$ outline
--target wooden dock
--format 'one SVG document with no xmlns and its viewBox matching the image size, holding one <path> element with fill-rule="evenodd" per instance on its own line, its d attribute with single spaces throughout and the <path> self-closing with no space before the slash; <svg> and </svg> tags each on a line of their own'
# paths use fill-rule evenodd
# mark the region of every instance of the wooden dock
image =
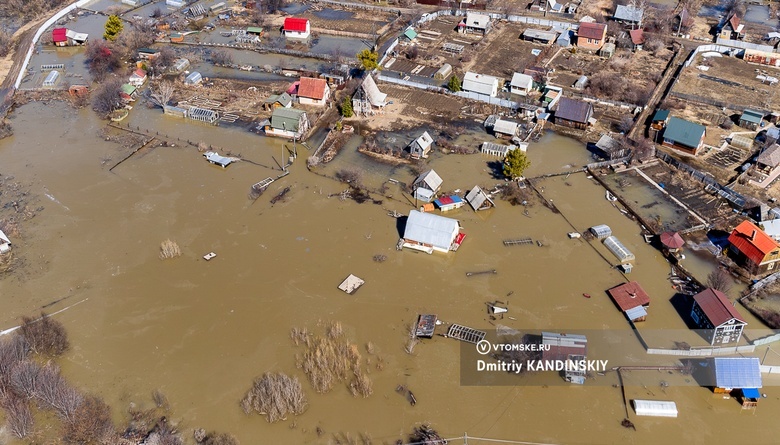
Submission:
<svg viewBox="0 0 780 445">
<path fill-rule="evenodd" d="M 511 239 L 503 240 L 504 247 L 505 246 L 526 245 L 531 245 L 533 244 L 533 240 L 529 237 L 527 238 Z"/>
<path fill-rule="evenodd" d="M 452 338 L 466 342 L 476 344 L 485 338 L 486 332 L 478 330 L 457 324 L 454 324 L 449 327 L 447 334 L 447 337 Z"/>
</svg>

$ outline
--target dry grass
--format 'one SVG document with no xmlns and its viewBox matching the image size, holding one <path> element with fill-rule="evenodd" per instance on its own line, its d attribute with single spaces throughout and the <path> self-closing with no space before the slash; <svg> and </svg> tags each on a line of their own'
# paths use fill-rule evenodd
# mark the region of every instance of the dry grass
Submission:
<svg viewBox="0 0 780 445">
<path fill-rule="evenodd" d="M 267 373 L 255 380 L 252 386 L 241 401 L 241 406 L 245 413 L 249 414 L 253 411 L 266 416 L 267 422 L 275 422 L 279 420 L 285 420 L 288 414 L 298 415 L 304 412 L 308 404 L 298 379 L 282 373 Z"/>
<path fill-rule="evenodd" d="M 177 243 L 169 239 L 167 239 L 161 243 L 160 248 L 160 259 L 169 259 L 181 256 L 181 251 Z"/>
<path fill-rule="evenodd" d="M 294 343 L 305 348 L 303 354 L 297 357 L 297 364 L 306 374 L 315 391 L 319 393 L 329 392 L 337 382 L 347 382 L 348 387 L 353 396 L 367 397 L 372 394 L 373 390 L 371 381 L 368 377 L 361 362 L 361 356 L 358 345 L 350 342 L 343 331 L 343 326 L 338 322 L 330 322 L 325 325 L 324 335 L 310 333 L 305 329 L 292 328 L 291 335 Z"/>
</svg>

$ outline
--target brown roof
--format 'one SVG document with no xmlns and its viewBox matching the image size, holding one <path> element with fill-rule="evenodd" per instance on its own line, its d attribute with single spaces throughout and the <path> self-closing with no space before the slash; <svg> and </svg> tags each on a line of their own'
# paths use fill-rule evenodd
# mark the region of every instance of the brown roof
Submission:
<svg viewBox="0 0 780 445">
<path fill-rule="evenodd" d="M 780 145 L 776 144 L 772 144 L 771 146 L 764 150 L 760 153 L 757 159 L 757 163 L 769 166 L 774 168 L 780 165 Z"/>
<path fill-rule="evenodd" d="M 741 315 L 731 303 L 725 294 L 712 288 L 708 288 L 694 296 L 695 302 L 699 305 L 706 316 L 715 327 L 719 326 L 732 319 L 736 319 L 746 324 L 744 319 Z"/>
<path fill-rule="evenodd" d="M 561 97 L 559 101 L 557 110 L 555 112 L 555 119 L 563 119 L 580 123 L 587 123 L 593 112 L 592 106 L 589 102 L 563 97 Z"/>
<path fill-rule="evenodd" d="M 629 31 L 629 32 L 632 42 L 635 45 L 640 45 L 644 43 L 645 42 L 645 38 L 643 33 L 643 29 L 637 29 Z"/>
<path fill-rule="evenodd" d="M 738 28 L 740 23 L 740 18 L 734 13 L 733 12 L 730 18 L 729 17 L 728 23 L 731 27 L 733 31 L 737 31 Z"/>
<path fill-rule="evenodd" d="M 639 306 L 646 306 L 650 304 L 649 296 L 643 288 L 636 282 L 631 282 L 622 284 L 607 291 L 610 296 L 620 308 L 624 312 Z"/>
<path fill-rule="evenodd" d="M 325 79 L 318 79 L 306 77 L 301 77 L 297 95 L 301 97 L 309 98 L 317 100 L 321 100 L 325 94 L 325 88 L 327 88 L 327 83 Z"/>
<path fill-rule="evenodd" d="M 595 39 L 602 39 L 604 36 L 606 25 L 598 23 L 583 23 L 581 22 L 577 33 L 578 37 L 588 38 Z"/>
</svg>

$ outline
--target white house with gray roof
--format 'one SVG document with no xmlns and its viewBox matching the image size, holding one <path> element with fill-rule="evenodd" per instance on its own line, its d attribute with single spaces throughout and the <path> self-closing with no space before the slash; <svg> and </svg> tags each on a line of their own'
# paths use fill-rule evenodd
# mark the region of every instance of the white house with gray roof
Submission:
<svg viewBox="0 0 780 445">
<path fill-rule="evenodd" d="M 471 72 L 466 72 L 462 84 L 462 89 L 465 91 L 473 92 L 494 97 L 497 95 L 500 83 L 499 79 L 495 77 Z"/>
<path fill-rule="evenodd" d="M 433 170 L 429 170 L 424 172 L 417 177 L 413 183 L 414 195 L 416 199 L 426 202 L 432 202 L 436 194 L 440 189 L 443 182 L 442 178 Z"/>
</svg>

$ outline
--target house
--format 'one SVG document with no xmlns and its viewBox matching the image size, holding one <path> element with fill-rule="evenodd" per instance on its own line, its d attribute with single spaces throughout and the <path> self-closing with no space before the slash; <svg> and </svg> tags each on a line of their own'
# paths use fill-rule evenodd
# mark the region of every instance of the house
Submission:
<svg viewBox="0 0 780 445">
<path fill-rule="evenodd" d="M 62 47 L 67 46 L 68 42 L 67 33 L 67 28 L 54 28 L 52 31 L 52 42 L 55 44 L 53 45 Z"/>
<path fill-rule="evenodd" d="M 330 96 L 330 89 L 325 79 L 312 78 L 308 77 L 301 77 L 297 93 L 298 99 L 301 104 L 307 105 L 324 106 L 327 102 Z"/>
<path fill-rule="evenodd" d="M 658 109 L 655 113 L 651 119 L 651 128 L 658 131 L 663 130 L 666 126 L 668 122 L 670 114 L 670 110 Z"/>
<path fill-rule="evenodd" d="M 279 107 L 288 108 L 292 106 L 293 99 L 288 93 L 284 92 L 285 93 L 269 96 L 264 102 L 264 108 L 267 110 L 272 110 Z"/>
<path fill-rule="evenodd" d="M 11 242 L 10 240 L 1 229 L 0 232 L 0 253 L 5 253 L 9 251 L 11 247 Z"/>
<path fill-rule="evenodd" d="M 466 204 L 460 197 L 452 195 L 453 196 L 444 196 L 434 201 L 434 205 L 441 211 L 443 212 L 456 209 L 461 207 Z"/>
<path fill-rule="evenodd" d="M 443 181 L 439 175 L 433 170 L 429 170 L 419 175 L 412 184 L 415 199 L 425 202 L 431 202 L 436 194 L 440 189 Z"/>
<path fill-rule="evenodd" d="M 780 145 L 774 143 L 760 152 L 755 163 L 755 170 L 760 173 L 768 176 L 771 175 L 780 164 Z"/>
<path fill-rule="evenodd" d="M 81 33 L 68 29 L 66 32 L 66 36 L 70 45 L 78 46 L 82 46 L 86 44 L 88 39 L 88 33 Z"/>
<path fill-rule="evenodd" d="M 714 346 L 739 342 L 744 328 L 747 324 L 744 319 L 724 293 L 716 289 L 708 288 L 694 296 L 694 301 L 691 313 L 691 318 L 699 329 L 705 330 L 706 339 Z"/>
<path fill-rule="evenodd" d="M 497 95 L 500 83 L 498 78 L 491 76 L 479 74 L 472 72 L 466 72 L 462 84 L 462 90 L 481 94 L 493 97 Z"/>
<path fill-rule="evenodd" d="M 147 72 L 142 69 L 137 69 L 130 75 L 128 83 L 137 87 L 142 86 L 146 82 L 147 78 Z"/>
<path fill-rule="evenodd" d="M 744 25 L 736 13 L 732 12 L 721 24 L 720 29 L 718 32 L 718 37 L 722 39 L 735 40 L 745 39 Z"/>
<path fill-rule="evenodd" d="M 551 44 L 557 40 L 558 33 L 554 31 L 545 31 L 534 29 L 527 29 L 523 32 L 522 36 L 524 40 L 547 45 Z"/>
<path fill-rule="evenodd" d="M 542 361 L 548 362 L 553 361 L 562 361 L 571 360 L 573 361 L 584 360 L 587 354 L 587 338 L 583 335 L 559 333 L 542 332 L 542 337 L 541 341 L 542 349 Z M 571 383 L 584 384 L 586 376 L 585 370 L 566 370 L 564 374 L 564 378 Z"/>
<path fill-rule="evenodd" d="M 256 27 L 250 26 L 246 28 L 246 34 L 249 34 L 257 36 L 262 36 L 263 32 L 263 31 L 262 27 Z"/>
<path fill-rule="evenodd" d="M 292 38 L 308 38 L 311 33 L 310 21 L 304 18 L 288 17 L 284 19 L 283 30 L 285 37 Z"/>
<path fill-rule="evenodd" d="M 750 273 L 754 275 L 761 274 L 775 269 L 780 258 L 780 245 L 770 237 L 760 228 L 748 220 L 745 220 L 734 229 L 728 239 L 729 244 L 729 251 L 735 259 L 736 262 Z"/>
<path fill-rule="evenodd" d="M 434 251 L 445 252 L 457 250 L 465 235 L 460 233 L 460 226 L 457 220 L 430 213 L 421 212 L 417 210 L 412 210 L 407 218 L 403 236 L 401 246 L 418 250 L 424 251 L 430 254 Z"/>
<path fill-rule="evenodd" d="M 510 140 L 516 135 L 519 125 L 518 123 L 509 120 L 497 119 L 493 126 L 493 133 L 497 138 L 510 139 Z"/>
<path fill-rule="evenodd" d="M 759 358 L 755 357 L 715 357 L 710 359 L 707 367 L 709 370 L 709 376 L 708 386 L 713 386 L 714 392 L 719 394 L 728 393 L 735 389 L 740 389 L 744 390 L 751 389 L 756 390 L 754 395 L 758 396 L 757 389 L 762 387 L 762 378 Z"/>
<path fill-rule="evenodd" d="M 646 40 L 644 36 L 643 29 L 639 28 L 634 30 L 629 31 L 629 33 L 634 51 L 641 51 Z"/>
<path fill-rule="evenodd" d="M 644 10 L 641 8 L 631 5 L 617 5 L 613 17 L 614 20 L 620 22 L 630 24 L 641 24 L 643 18 Z"/>
<path fill-rule="evenodd" d="M 760 127 L 764 117 L 764 115 L 762 112 L 749 109 L 745 109 L 739 120 L 739 125 L 740 127 L 752 130 L 756 130 Z"/>
<path fill-rule="evenodd" d="M 155 49 L 147 48 L 139 48 L 138 51 L 138 59 L 143 60 L 148 60 L 152 61 L 156 59 L 160 55 L 160 51 Z"/>
<path fill-rule="evenodd" d="M 491 31 L 491 20 L 489 15 L 485 14 L 468 11 L 464 20 L 458 27 L 459 32 L 464 33 L 476 33 L 485 35 Z"/>
<path fill-rule="evenodd" d="M 532 76 L 515 72 L 513 75 L 510 85 L 510 93 L 525 96 L 533 89 L 533 78 Z"/>
<path fill-rule="evenodd" d="M 698 124 L 676 117 L 669 117 L 665 128 L 663 132 L 663 145 L 676 149 L 695 156 L 703 145 L 706 132 L 706 128 L 702 125 Z"/>
<path fill-rule="evenodd" d="M 742 59 L 747 62 L 761 64 L 776 67 L 780 67 L 780 54 L 769 51 L 763 51 L 758 49 L 746 48 Z M 764 76 L 764 81 L 772 84 L 777 83 L 777 78 L 770 76 Z"/>
<path fill-rule="evenodd" d="M 201 83 L 202 81 L 202 76 L 199 72 L 195 71 L 193 71 L 186 77 L 184 83 L 188 85 L 196 85 Z"/>
<path fill-rule="evenodd" d="M 408 27 L 404 32 L 404 33 L 401 35 L 411 42 L 412 41 L 416 39 L 418 34 L 412 27 Z"/>
<path fill-rule="evenodd" d="M 428 154 L 432 147 L 433 142 L 432 138 L 426 130 L 425 132 L 413 141 L 409 146 L 411 157 L 415 159 L 426 158 Z"/>
<path fill-rule="evenodd" d="M 607 28 L 605 24 L 595 23 L 581 22 L 577 34 L 577 46 L 583 49 L 596 51 L 602 48 L 605 42 Z"/>
<path fill-rule="evenodd" d="M 465 199 L 474 210 L 474 211 L 478 211 L 485 210 L 495 207 L 495 204 L 488 194 L 483 191 L 479 186 L 475 186 L 466 194 Z"/>
<path fill-rule="evenodd" d="M 646 320 L 647 313 L 646 309 L 650 303 L 649 295 L 637 282 L 633 281 L 619 285 L 608 290 L 607 292 L 621 311 L 625 313 L 629 320 L 636 322 Z"/>
<path fill-rule="evenodd" d="M 120 97 L 126 102 L 130 102 L 135 100 L 136 96 L 136 92 L 137 88 L 135 86 L 128 84 L 123 84 L 120 93 Z"/>
<path fill-rule="evenodd" d="M 274 109 L 270 121 L 270 125 L 266 126 L 265 133 L 270 136 L 276 136 L 299 139 L 309 130 L 310 124 L 306 112 L 299 109 L 279 107 Z"/>
<path fill-rule="evenodd" d="M 383 108 L 387 105 L 387 94 L 380 91 L 377 86 L 371 74 L 368 74 L 354 95 L 352 101 L 353 110 L 356 115 L 372 115 L 376 113 L 381 113 Z"/>
<path fill-rule="evenodd" d="M 603 134 L 593 146 L 593 148 L 597 155 L 607 160 L 614 160 L 623 158 L 627 156 L 631 153 L 631 148 L 610 136 L 611 135 Z"/>
<path fill-rule="evenodd" d="M 593 107 L 591 103 L 566 97 L 562 97 L 558 103 L 557 110 L 555 111 L 554 124 L 581 129 L 586 129 L 593 114 Z"/>
</svg>

